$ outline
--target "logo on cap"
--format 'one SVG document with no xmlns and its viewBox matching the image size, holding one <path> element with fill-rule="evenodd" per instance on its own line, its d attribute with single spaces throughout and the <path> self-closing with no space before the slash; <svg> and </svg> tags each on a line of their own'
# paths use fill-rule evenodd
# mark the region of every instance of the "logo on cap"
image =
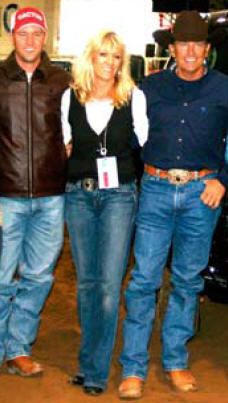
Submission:
<svg viewBox="0 0 228 403">
<path fill-rule="evenodd" d="M 47 30 L 47 26 L 46 19 L 44 14 L 41 10 L 34 8 L 26 7 L 28 8 L 22 8 L 18 10 L 12 15 L 11 20 L 11 32 L 16 31 L 27 25 L 35 25 L 45 31 Z"/>
</svg>

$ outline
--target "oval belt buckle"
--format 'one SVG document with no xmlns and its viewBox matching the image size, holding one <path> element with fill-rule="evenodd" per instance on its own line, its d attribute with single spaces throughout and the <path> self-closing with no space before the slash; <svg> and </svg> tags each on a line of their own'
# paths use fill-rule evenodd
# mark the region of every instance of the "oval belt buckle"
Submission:
<svg viewBox="0 0 228 403">
<path fill-rule="evenodd" d="M 92 178 L 84 178 L 82 181 L 82 185 L 83 189 L 90 192 L 95 190 L 97 188 L 97 184 L 95 180 Z"/>
<path fill-rule="evenodd" d="M 178 169 L 171 169 L 169 170 L 168 171 L 168 181 L 172 184 L 178 185 L 187 183 L 189 181 L 190 177 L 190 172 L 186 170 Z"/>
</svg>

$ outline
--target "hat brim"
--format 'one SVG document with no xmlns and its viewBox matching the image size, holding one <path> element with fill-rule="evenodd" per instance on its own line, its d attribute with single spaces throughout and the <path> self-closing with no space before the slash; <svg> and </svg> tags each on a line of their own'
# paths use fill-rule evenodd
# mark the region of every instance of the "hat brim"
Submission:
<svg viewBox="0 0 228 403">
<path fill-rule="evenodd" d="M 34 22 L 30 22 L 32 23 L 27 23 L 22 25 L 18 28 L 16 30 L 14 29 L 13 28 L 12 32 L 17 32 L 25 28 L 26 27 L 31 26 L 35 26 L 35 27 L 40 29 L 44 32 L 47 32 L 47 28 L 45 28 L 39 24 L 38 24 Z"/>
<path fill-rule="evenodd" d="M 165 48 L 177 41 L 181 41 L 186 42 L 190 41 L 197 42 L 203 41 L 208 42 L 212 42 L 213 40 L 213 35 L 209 35 L 206 40 L 205 37 L 200 37 L 200 36 L 193 33 L 183 34 L 179 37 L 174 37 L 173 33 L 169 30 L 165 30 L 161 29 L 154 32 L 153 35 L 154 38 L 156 43 Z"/>
</svg>

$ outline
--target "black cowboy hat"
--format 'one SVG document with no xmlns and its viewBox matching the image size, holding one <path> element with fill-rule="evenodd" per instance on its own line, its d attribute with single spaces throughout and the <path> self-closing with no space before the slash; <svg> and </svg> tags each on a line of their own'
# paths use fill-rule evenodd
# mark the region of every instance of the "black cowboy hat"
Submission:
<svg viewBox="0 0 228 403">
<path fill-rule="evenodd" d="M 153 35 L 156 42 L 160 44 L 162 47 L 166 47 L 170 44 L 176 41 L 208 41 L 208 24 L 201 16 L 196 10 L 187 10 L 180 12 L 177 17 L 172 30 L 159 30 L 155 31 Z"/>
</svg>

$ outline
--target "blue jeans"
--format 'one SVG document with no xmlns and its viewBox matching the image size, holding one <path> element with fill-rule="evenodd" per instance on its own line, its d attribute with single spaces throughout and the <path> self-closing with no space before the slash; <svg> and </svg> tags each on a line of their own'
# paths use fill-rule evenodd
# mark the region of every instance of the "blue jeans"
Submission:
<svg viewBox="0 0 228 403">
<path fill-rule="evenodd" d="M 171 243 L 173 247 L 171 278 L 172 289 L 170 293 L 162 330 L 163 351 L 162 358 L 164 370 L 184 369 L 188 367 L 188 355 L 186 343 L 194 335 L 194 323 L 198 300 L 198 295 L 203 287 L 203 280 L 200 274 L 207 264 L 209 255 L 212 237 L 220 212 L 220 208 L 214 209 L 209 208 L 199 199 L 205 185 L 203 180 L 192 181 L 184 185 L 174 186 L 166 180 L 157 178 L 144 174 L 142 181 L 138 215 L 136 221 L 135 257 L 136 263 L 132 273 L 132 278 L 125 293 L 127 310 L 127 315 L 124 324 L 124 345 L 120 360 L 123 367 L 123 378 L 134 375 L 144 379 L 147 373 L 149 357 L 148 348 L 155 314 L 156 302 L 156 292 L 161 286 L 163 273 Z"/>
<path fill-rule="evenodd" d="M 116 189 L 87 191 L 81 189 L 79 183 L 73 184 L 68 183 L 66 190 L 66 218 L 74 262 L 77 270 L 78 288 L 78 311 L 81 328 L 81 340 L 79 356 L 79 373 L 85 377 L 85 385 L 105 388 L 107 382 L 117 326 L 121 283 L 126 266 L 134 223 L 137 203 L 137 196 L 135 183 L 125 184 Z"/>
<path fill-rule="evenodd" d="M 53 270 L 63 242 L 64 204 L 64 195 L 48 197 L 32 198 L 10 198 L 0 197 L 0 210 L 3 216 L 2 235 L 2 248 L 0 256 L 0 361 L 12 359 L 18 356 L 29 356 L 31 352 L 31 346 L 36 337 L 39 324 L 39 316 L 53 282 Z"/>
</svg>

